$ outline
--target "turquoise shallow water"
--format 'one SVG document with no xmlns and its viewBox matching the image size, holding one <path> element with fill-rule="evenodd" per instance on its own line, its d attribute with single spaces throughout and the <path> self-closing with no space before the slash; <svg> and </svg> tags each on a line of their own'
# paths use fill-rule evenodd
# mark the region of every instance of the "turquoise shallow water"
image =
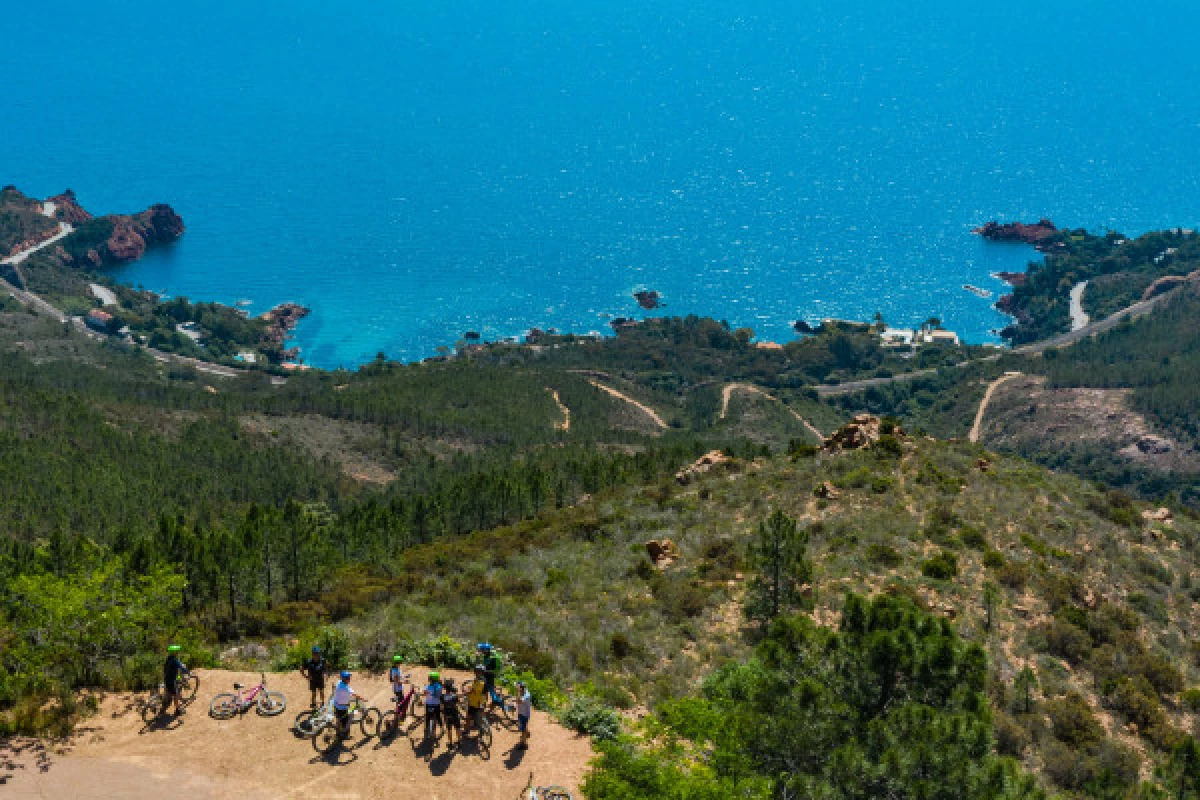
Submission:
<svg viewBox="0 0 1200 800">
<path fill-rule="evenodd" d="M 783 2 L 359 3 L 339 10 L 314 0 L 246 4 L 215 0 L 194 8 L 132 0 L 118 6 L 70 1 L 5 8 L 0 41 L 0 179 L 41 197 L 69 186 L 95 211 L 132 211 L 156 201 L 172 202 L 189 224 L 184 240 L 118 272 L 121 280 L 198 299 L 254 300 L 253 311 L 290 299 L 315 309 L 295 337 L 307 361 L 323 366 L 355 365 L 382 351 L 393 358 L 421 358 L 470 329 L 499 337 L 536 327 L 605 332 L 610 315 L 638 316 L 631 290 L 646 286 L 664 293 L 668 312 L 707 314 L 752 327 L 765 339 L 787 340 L 793 319 L 884 315 L 892 323 L 914 323 L 935 314 L 971 341 L 984 341 L 1006 320 L 961 284 L 1003 291 L 990 272 L 1023 267 L 1031 251 L 979 242 L 968 230 L 986 219 L 1051 217 L 1060 223 L 1133 232 L 1198 222 L 1200 202 L 1195 156 L 1200 150 L 1200 86 L 1191 36 L 1200 14 L 1193 5 L 1156 4 L 1153 17 L 1131 19 L 1124 4 L 1012 3 L 996 9 L 949 2 Z"/>
</svg>

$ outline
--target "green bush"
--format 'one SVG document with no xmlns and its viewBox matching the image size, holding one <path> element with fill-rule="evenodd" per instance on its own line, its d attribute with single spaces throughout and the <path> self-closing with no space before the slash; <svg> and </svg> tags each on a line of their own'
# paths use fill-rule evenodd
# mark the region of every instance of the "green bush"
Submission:
<svg viewBox="0 0 1200 800">
<path fill-rule="evenodd" d="M 1104 727 L 1095 719 L 1084 697 L 1072 691 L 1062 698 L 1050 700 L 1045 703 L 1045 710 L 1050 718 L 1053 735 L 1061 742 L 1076 749 L 1100 743 L 1105 737 Z"/>
<path fill-rule="evenodd" d="M 985 551 L 983 558 L 983 563 L 986 568 L 998 570 L 1006 566 L 1006 560 L 1002 553 L 994 549 L 990 549 Z"/>
<path fill-rule="evenodd" d="M 619 714 L 596 698 L 588 695 L 575 695 L 559 717 L 561 723 L 571 729 L 588 735 L 599 741 L 613 741 L 619 736 L 621 727 Z"/>
<path fill-rule="evenodd" d="M 891 568 L 899 567 L 903 562 L 903 557 L 895 548 L 889 545 L 876 543 L 872 543 L 866 547 L 866 558 L 873 564 Z"/>
<path fill-rule="evenodd" d="M 1186 709 L 1193 712 L 1200 711 L 1200 688 L 1193 687 L 1182 692 L 1180 696 L 1181 702 Z"/>
<path fill-rule="evenodd" d="M 921 570 L 926 577 L 938 580 L 950 580 L 958 575 L 958 565 L 957 558 L 953 553 L 943 550 L 938 554 L 922 563 Z"/>
</svg>

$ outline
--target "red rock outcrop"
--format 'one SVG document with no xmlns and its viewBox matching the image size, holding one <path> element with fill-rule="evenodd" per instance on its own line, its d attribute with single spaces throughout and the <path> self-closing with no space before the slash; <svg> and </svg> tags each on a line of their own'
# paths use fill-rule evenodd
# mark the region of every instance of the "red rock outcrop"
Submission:
<svg viewBox="0 0 1200 800">
<path fill-rule="evenodd" d="M 284 303 L 265 312 L 260 318 L 268 323 L 268 329 L 263 338 L 269 343 L 281 346 L 297 323 L 311 312 L 309 308 L 293 303 Z M 294 357 L 295 353 L 285 351 L 285 355 Z"/>
<path fill-rule="evenodd" d="M 76 226 L 93 219 L 93 215 L 81 207 L 77 201 L 75 193 L 71 189 L 67 189 L 62 194 L 48 198 L 47 202 L 55 203 L 55 217 L 61 221 Z"/>
<path fill-rule="evenodd" d="M 1022 242 L 1031 245 L 1040 250 L 1050 249 L 1059 230 L 1049 219 L 1042 219 L 1033 224 L 1019 223 L 1010 223 L 1002 224 L 992 220 L 972 232 L 992 241 Z"/>
</svg>

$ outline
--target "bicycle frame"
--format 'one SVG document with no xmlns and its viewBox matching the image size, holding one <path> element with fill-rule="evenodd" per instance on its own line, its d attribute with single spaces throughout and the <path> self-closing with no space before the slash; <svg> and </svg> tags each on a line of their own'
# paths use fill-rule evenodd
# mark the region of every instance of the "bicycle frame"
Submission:
<svg viewBox="0 0 1200 800">
<path fill-rule="evenodd" d="M 265 691 L 265 675 L 260 675 L 260 683 L 254 686 L 244 690 L 239 687 L 234 686 L 238 693 L 238 704 L 239 708 L 246 708 L 252 705 L 260 693 Z"/>
</svg>

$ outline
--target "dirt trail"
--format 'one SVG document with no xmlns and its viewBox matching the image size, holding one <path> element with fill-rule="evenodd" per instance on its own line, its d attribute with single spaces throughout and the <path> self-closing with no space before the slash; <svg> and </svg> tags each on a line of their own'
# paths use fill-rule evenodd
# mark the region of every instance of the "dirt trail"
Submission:
<svg viewBox="0 0 1200 800">
<path fill-rule="evenodd" d="M 364 740 L 356 729 L 336 758 L 320 759 L 308 740 L 296 738 L 290 730 L 295 714 L 307 706 L 308 692 L 299 675 L 268 675 L 268 687 L 287 693 L 288 709 L 280 717 L 264 718 L 251 713 L 221 723 L 207 716 L 208 702 L 215 693 L 229 690 L 235 680 L 248 685 L 257 682 L 257 674 L 200 669 L 201 689 L 185 716 L 146 730 L 134 709 L 131 694 L 110 695 L 102 702 L 99 714 L 86 721 L 69 745 L 46 747 L 43 743 L 16 739 L 0 743 L 0 796 L 9 799 L 118 797 L 136 800 L 171 796 L 208 799 L 265 800 L 311 796 L 352 799 L 414 797 L 432 800 L 515 800 L 533 771 L 537 784 L 563 784 L 575 791 L 593 755 L 589 740 L 563 728 L 536 710 L 531 726 L 531 746 L 526 752 L 514 749 L 518 733 L 497 726 L 489 758 L 483 758 L 471 739 L 462 752 L 446 750 L 443 739 L 433 752 L 402 735 L 385 744 L 373 737 Z M 352 683 L 378 707 L 386 708 L 391 695 L 383 677 L 356 677 Z M 416 676 L 423 678 L 428 670 L 416 668 Z"/>
<path fill-rule="evenodd" d="M 1088 281 L 1084 280 L 1073 286 L 1069 293 L 1069 313 L 1071 321 L 1071 331 L 1077 331 L 1082 329 L 1090 324 L 1090 316 L 1083 310 L 1082 303 L 1083 295 L 1088 285 Z"/>
<path fill-rule="evenodd" d="M 825 437 L 817 428 L 778 398 L 755 385 L 743 383 L 732 383 L 725 386 L 722 393 L 722 405 L 719 418 L 726 419 L 729 405 L 733 392 L 738 390 L 758 394 L 778 403 L 820 441 L 824 441 Z"/>
<path fill-rule="evenodd" d="M 569 432 L 571 424 L 571 413 L 569 408 L 562 402 L 558 391 L 546 386 L 563 417 L 562 421 L 554 424 L 555 429 L 565 432 Z"/>
<path fill-rule="evenodd" d="M 1015 377 L 1022 376 L 1020 372 L 1009 371 L 989 384 L 981 401 L 968 436 L 969 442 L 978 442 L 984 416 L 995 390 L 1003 383 Z"/>
<path fill-rule="evenodd" d="M 640 402 L 617 390 L 600 383 L 593 379 L 587 379 L 590 384 L 614 397 L 627 403 L 637 408 L 650 418 L 655 425 L 661 429 L 666 430 L 669 426 L 655 410 Z"/>
</svg>

